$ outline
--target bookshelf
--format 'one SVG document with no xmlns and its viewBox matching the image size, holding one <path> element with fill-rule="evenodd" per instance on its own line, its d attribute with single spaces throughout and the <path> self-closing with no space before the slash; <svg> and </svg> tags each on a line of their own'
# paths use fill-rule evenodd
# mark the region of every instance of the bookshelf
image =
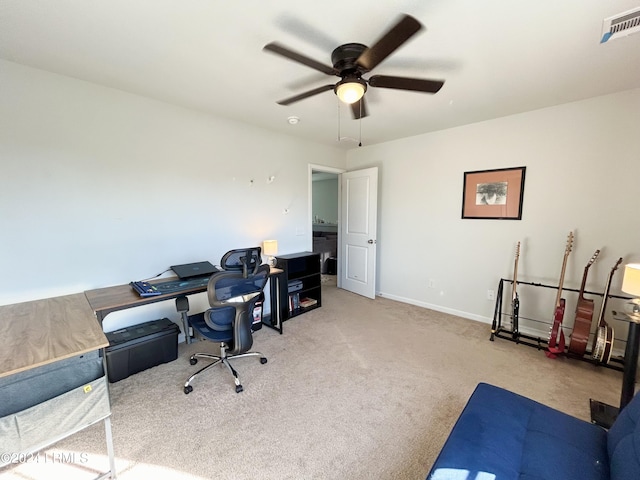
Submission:
<svg viewBox="0 0 640 480">
<path fill-rule="evenodd" d="M 284 282 L 280 292 L 280 301 L 281 317 L 284 321 L 321 306 L 321 274 L 320 253 L 302 252 L 291 254 L 276 256 L 276 267 L 284 271 L 283 278 Z"/>
</svg>

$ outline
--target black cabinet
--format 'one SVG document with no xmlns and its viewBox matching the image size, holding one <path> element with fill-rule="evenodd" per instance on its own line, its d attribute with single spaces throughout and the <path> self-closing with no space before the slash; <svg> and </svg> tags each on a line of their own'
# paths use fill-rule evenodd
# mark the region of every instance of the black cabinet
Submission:
<svg viewBox="0 0 640 480">
<path fill-rule="evenodd" d="M 283 269 L 283 284 L 280 290 L 280 299 L 281 319 L 286 320 L 321 306 L 321 269 L 319 253 L 304 252 L 292 254 L 276 256 L 276 268 Z"/>
</svg>

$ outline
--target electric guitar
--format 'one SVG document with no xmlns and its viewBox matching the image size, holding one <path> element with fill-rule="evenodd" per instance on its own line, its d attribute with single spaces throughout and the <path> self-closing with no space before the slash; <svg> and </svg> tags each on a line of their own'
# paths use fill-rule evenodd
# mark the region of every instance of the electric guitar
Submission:
<svg viewBox="0 0 640 480">
<path fill-rule="evenodd" d="M 592 358 L 601 363 L 608 364 L 610 360 L 614 342 L 614 329 L 608 325 L 604 318 L 605 316 L 606 306 L 613 275 L 622 262 L 622 257 L 620 257 L 610 272 L 605 289 L 599 316 L 599 322 L 593 342 L 592 351 Z"/>
<path fill-rule="evenodd" d="M 516 249 L 514 265 L 514 270 L 512 290 L 512 338 L 516 340 L 519 336 L 519 327 L 518 323 L 519 307 L 519 297 L 517 291 L 517 283 L 518 261 L 520 253 L 520 241 L 518 241 L 516 245 Z"/>
<path fill-rule="evenodd" d="M 584 355 L 591 330 L 594 310 L 594 300 L 583 297 L 589 268 L 596 260 L 600 252 L 599 248 L 595 252 L 585 267 L 581 286 L 576 307 L 574 324 L 568 349 L 570 354 L 580 357 Z"/>
<path fill-rule="evenodd" d="M 568 236 L 563 261 L 559 283 L 553 322 L 548 342 L 548 347 L 545 353 L 548 358 L 555 358 L 560 354 L 564 354 L 565 344 L 565 338 L 562 328 L 562 324 L 565 307 L 565 300 L 562 296 L 562 291 L 567 262 L 570 253 L 572 248 L 573 240 L 573 232 L 571 231 Z"/>
</svg>

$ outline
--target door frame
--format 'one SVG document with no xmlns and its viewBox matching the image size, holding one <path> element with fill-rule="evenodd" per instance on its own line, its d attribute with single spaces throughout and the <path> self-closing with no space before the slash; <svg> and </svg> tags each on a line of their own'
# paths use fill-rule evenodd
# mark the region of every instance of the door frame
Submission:
<svg viewBox="0 0 640 480">
<path fill-rule="evenodd" d="M 331 173 L 339 175 L 348 171 L 345 169 L 310 163 L 308 166 L 308 216 L 307 223 L 309 231 L 308 239 L 308 250 L 313 252 L 313 181 L 312 176 L 313 172 Z M 341 289 L 341 262 L 339 258 L 336 265 L 337 283 L 337 287 Z M 338 249 L 341 244 L 341 208 L 338 208 Z M 342 193 L 340 188 L 338 188 L 338 204 L 340 207 L 342 199 L 341 197 Z"/>
</svg>

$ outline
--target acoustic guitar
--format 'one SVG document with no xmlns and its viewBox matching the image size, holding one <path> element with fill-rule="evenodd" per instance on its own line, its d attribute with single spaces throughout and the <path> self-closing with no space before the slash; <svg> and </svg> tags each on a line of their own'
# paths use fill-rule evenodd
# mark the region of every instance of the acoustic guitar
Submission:
<svg viewBox="0 0 640 480">
<path fill-rule="evenodd" d="M 576 307 L 574 324 L 568 349 L 570 354 L 580 357 L 584 356 L 586 349 L 592 325 L 594 309 L 594 301 L 584 297 L 584 292 L 589 269 L 598 257 L 601 250 L 597 249 L 585 267 Z"/>
<path fill-rule="evenodd" d="M 573 242 L 573 232 L 571 231 L 568 236 L 563 261 L 556 300 L 553 322 L 548 342 L 548 347 L 545 353 L 548 358 L 555 358 L 559 355 L 564 353 L 565 347 L 565 339 L 562 326 L 565 308 L 565 300 L 562 296 L 562 291 L 566 268 L 568 258 L 572 248 Z"/>
<path fill-rule="evenodd" d="M 594 337 L 592 349 L 592 358 L 598 362 L 608 364 L 610 360 L 614 342 L 614 331 L 612 327 L 608 325 L 605 319 L 606 306 L 612 279 L 615 272 L 622 262 L 622 257 L 620 257 L 610 272 L 606 285 L 600 310 L 598 326 Z"/>
<path fill-rule="evenodd" d="M 517 284 L 518 262 L 520 254 L 520 241 L 517 241 L 516 248 L 514 264 L 514 270 L 512 290 L 512 338 L 517 339 L 519 335 L 519 327 L 518 323 L 519 319 L 519 297 L 517 291 Z"/>
</svg>

